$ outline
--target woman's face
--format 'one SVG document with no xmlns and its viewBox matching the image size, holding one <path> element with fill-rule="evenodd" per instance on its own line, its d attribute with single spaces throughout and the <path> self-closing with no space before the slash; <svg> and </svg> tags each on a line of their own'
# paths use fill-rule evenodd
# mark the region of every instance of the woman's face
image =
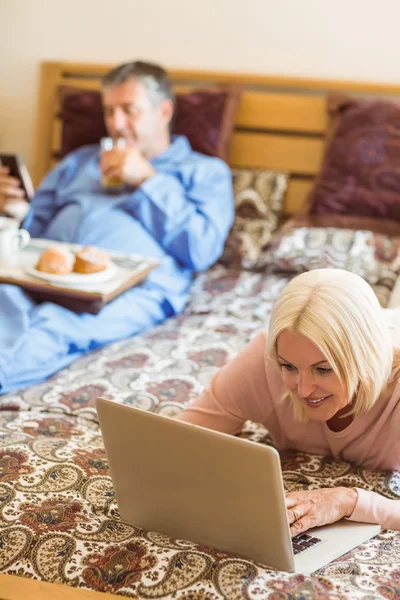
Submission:
<svg viewBox="0 0 400 600">
<path fill-rule="evenodd" d="M 307 338 L 299 334 L 284 329 L 277 340 L 278 359 L 284 384 L 298 399 L 302 403 L 309 418 L 320 421 L 327 421 L 350 404 L 346 391 L 329 363 L 316 345 Z"/>
</svg>

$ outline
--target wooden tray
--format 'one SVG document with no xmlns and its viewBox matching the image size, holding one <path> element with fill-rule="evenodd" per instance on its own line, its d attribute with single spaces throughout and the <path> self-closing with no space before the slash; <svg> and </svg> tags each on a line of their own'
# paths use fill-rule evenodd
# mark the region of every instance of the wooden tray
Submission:
<svg viewBox="0 0 400 600">
<path fill-rule="evenodd" d="M 110 252 L 111 259 L 116 267 L 115 275 L 108 281 L 93 283 L 91 285 L 73 286 L 52 282 L 48 282 L 28 274 L 25 270 L 25 266 L 34 266 L 39 256 L 47 247 L 57 245 L 74 251 L 78 250 L 83 246 L 32 238 L 29 244 L 21 253 L 18 265 L 14 266 L 0 266 L 0 283 L 17 285 L 26 290 L 39 302 L 50 301 L 63 306 L 76 312 L 88 312 L 96 315 L 102 307 L 129 289 L 145 279 L 148 273 L 159 265 L 158 261 L 152 258 L 133 254 L 126 254 L 114 252 Z"/>
</svg>

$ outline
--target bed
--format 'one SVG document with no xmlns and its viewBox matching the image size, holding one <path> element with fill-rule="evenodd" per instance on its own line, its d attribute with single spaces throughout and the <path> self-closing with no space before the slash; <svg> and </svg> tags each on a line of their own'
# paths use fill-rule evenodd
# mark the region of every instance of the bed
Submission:
<svg viewBox="0 0 400 600">
<path fill-rule="evenodd" d="M 251 561 L 129 525 L 119 519 L 94 406 L 97 395 L 171 416 L 196 397 L 215 371 L 226 362 L 267 323 L 274 298 L 288 281 L 291 273 L 239 269 L 218 263 L 195 279 L 190 301 L 183 314 L 142 335 L 110 345 L 83 358 L 44 383 L 0 398 L 0 574 L 0 598 L 22 598 L 37 593 L 40 598 L 66 597 L 87 598 L 88 590 L 141 599 L 215 600 L 221 598 L 231 599 L 364 598 L 396 598 L 400 592 L 400 533 L 386 531 L 310 576 L 297 575 L 274 571 Z M 239 83 L 244 87 L 236 120 L 231 152 L 231 166 L 281 170 L 290 173 L 284 204 L 285 218 L 300 213 L 321 164 L 327 128 L 326 101 L 328 91 L 350 92 L 359 96 L 399 97 L 400 86 L 205 72 L 170 71 L 177 90 L 212 83 Z M 36 185 L 52 165 L 60 145 L 60 124 L 54 93 L 61 84 L 98 90 L 98 79 L 110 66 L 66 63 L 43 63 L 38 108 L 34 177 Z M 288 452 L 281 455 L 285 484 L 288 490 L 333 485 L 356 485 L 395 498 L 400 497 L 400 473 L 373 472 L 324 457 Z M 268 431 L 249 421 L 240 436 L 269 445 Z M 385 311 L 395 342 L 400 342 L 400 319 L 395 308 Z M 71 588 L 41 586 L 38 582 L 65 584 Z"/>
</svg>

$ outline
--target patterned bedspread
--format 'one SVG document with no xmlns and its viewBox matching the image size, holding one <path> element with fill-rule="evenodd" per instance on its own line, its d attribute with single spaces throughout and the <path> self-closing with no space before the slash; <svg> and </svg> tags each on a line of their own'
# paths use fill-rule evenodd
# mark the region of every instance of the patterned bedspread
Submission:
<svg viewBox="0 0 400 600">
<path fill-rule="evenodd" d="M 217 369 L 228 361 L 259 329 L 267 324 L 272 302 L 287 280 L 281 277 L 229 270 L 218 266 L 196 279 L 191 302 L 184 314 L 141 336 L 109 346 L 79 361 L 44 384 L 2 397 L 0 401 L 0 572 L 14 574 L 142 599 L 210 600 L 243 598 L 285 600 L 324 598 L 400 598 L 400 534 L 388 530 L 309 577 L 278 572 L 241 558 L 126 524 L 119 519 L 94 407 L 95 397 L 100 395 L 162 414 L 176 414 L 184 404 L 195 398 Z M 323 457 L 291 452 L 281 455 L 286 489 L 309 488 L 331 485 L 354 485 L 375 490 L 391 498 L 400 497 L 400 474 L 372 472 Z M 241 435 L 268 445 L 268 433 L 260 426 L 248 422 Z M 387 312 L 395 338 L 400 330 L 397 312 Z"/>
</svg>

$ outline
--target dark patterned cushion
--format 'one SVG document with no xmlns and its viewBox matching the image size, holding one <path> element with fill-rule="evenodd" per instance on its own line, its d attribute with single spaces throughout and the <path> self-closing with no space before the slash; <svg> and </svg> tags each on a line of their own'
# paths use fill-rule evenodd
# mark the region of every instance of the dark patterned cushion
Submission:
<svg viewBox="0 0 400 600">
<path fill-rule="evenodd" d="M 60 152 L 58 156 L 62 158 L 70 152 L 85 145 L 96 144 L 107 134 L 104 122 L 101 95 L 98 91 L 88 90 L 83 90 L 79 88 L 68 86 L 60 86 L 58 90 L 60 110 L 60 115 L 62 123 L 61 144 Z"/>
<path fill-rule="evenodd" d="M 284 198 L 287 186 L 288 174 L 270 171 L 247 169 L 232 169 L 235 204 L 235 220 L 226 242 L 223 255 L 220 261 L 227 266 L 249 269 L 257 269 L 259 260 L 263 249 L 271 240 L 273 234 L 277 229 L 282 216 Z"/>
<path fill-rule="evenodd" d="M 222 88 L 206 90 L 196 90 L 189 93 L 176 95 L 176 109 L 172 129 L 173 133 L 184 135 L 188 138 L 193 149 L 206 155 L 217 156 L 229 163 L 230 149 L 236 115 L 240 100 L 241 88 L 236 85 L 230 85 Z"/>
<path fill-rule="evenodd" d="M 258 262 L 269 272 L 299 273 L 318 268 L 334 267 L 344 269 L 360 275 L 372 286 L 382 306 L 386 306 L 400 270 L 400 237 L 392 237 L 363 230 L 357 230 L 330 228 L 288 227 L 275 237 Z"/>
<path fill-rule="evenodd" d="M 231 141 L 233 133 L 236 113 L 239 106 L 241 87 L 232 85 L 222 87 L 176 94 L 176 108 L 172 128 L 172 134 L 186 135 L 194 151 L 213 156 L 217 156 L 228 162 Z M 61 147 L 58 157 L 63 157 L 71 151 L 88 144 L 97 144 L 106 133 L 103 114 L 101 94 L 97 91 L 68 86 L 60 86 L 58 90 L 60 113 L 62 124 Z"/>
<path fill-rule="evenodd" d="M 400 221 L 400 104 L 384 101 L 350 99 L 331 96 L 328 102 L 329 111 L 334 123 L 326 149 L 321 170 L 309 199 L 309 210 L 312 215 L 321 216 L 332 215 L 369 217 Z"/>
</svg>

